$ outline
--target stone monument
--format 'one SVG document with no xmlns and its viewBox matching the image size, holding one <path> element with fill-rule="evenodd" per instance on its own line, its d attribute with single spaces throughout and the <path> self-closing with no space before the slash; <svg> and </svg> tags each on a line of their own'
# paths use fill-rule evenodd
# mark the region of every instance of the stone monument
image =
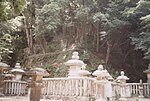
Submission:
<svg viewBox="0 0 150 101">
<path fill-rule="evenodd" d="M 21 68 L 20 63 L 16 63 L 15 68 L 10 71 L 11 73 L 15 75 L 15 80 L 21 80 L 22 79 L 22 75 L 26 72 L 22 69 Z"/>
<path fill-rule="evenodd" d="M 131 92 L 127 92 L 127 90 L 126 86 L 127 88 L 126 81 L 130 79 L 129 78 L 123 74 L 125 74 L 122 70 L 121 72 L 121 76 L 118 76 L 117 79 L 118 80 L 120 81 L 120 94 L 121 98 L 120 96 L 119 101 L 126 101 L 127 99 L 126 100 L 127 96 L 128 95 L 130 94 L 126 94 Z"/>
<path fill-rule="evenodd" d="M 80 72 L 81 68 L 84 64 L 84 62 L 80 60 L 79 59 L 78 52 L 73 52 L 72 59 L 67 61 L 65 64 L 65 65 L 69 66 L 69 72 L 68 77 L 80 77 L 79 70 Z"/>
</svg>

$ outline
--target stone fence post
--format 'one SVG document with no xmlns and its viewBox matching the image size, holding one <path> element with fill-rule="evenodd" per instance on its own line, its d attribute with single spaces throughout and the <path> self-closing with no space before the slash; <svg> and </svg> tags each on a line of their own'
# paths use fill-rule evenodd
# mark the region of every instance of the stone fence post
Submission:
<svg viewBox="0 0 150 101">
<path fill-rule="evenodd" d="M 144 98 L 143 93 L 143 83 L 141 79 L 140 81 L 139 92 L 139 96 L 138 97 L 140 98 Z"/>
<path fill-rule="evenodd" d="M 43 76 L 48 76 L 49 74 L 47 71 L 41 68 L 33 68 L 35 69 L 31 69 L 28 73 L 28 75 L 31 75 L 32 77 L 31 83 L 28 85 L 31 87 L 30 96 L 30 101 L 40 101 L 41 95 L 41 89 L 43 85 L 42 84 L 42 80 Z"/>
</svg>

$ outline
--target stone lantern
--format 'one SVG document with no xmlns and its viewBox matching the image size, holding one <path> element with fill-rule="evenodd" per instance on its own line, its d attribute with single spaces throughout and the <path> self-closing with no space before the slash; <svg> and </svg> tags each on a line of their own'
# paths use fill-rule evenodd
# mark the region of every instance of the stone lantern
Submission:
<svg viewBox="0 0 150 101">
<path fill-rule="evenodd" d="M 122 70 L 121 72 L 121 76 L 118 76 L 116 80 L 119 80 L 120 82 L 120 96 L 119 101 L 126 101 L 127 99 L 126 98 L 130 96 L 130 92 L 129 89 L 127 89 L 126 81 L 130 79 L 128 77 L 123 74 L 125 74 Z"/>
<path fill-rule="evenodd" d="M 23 69 L 21 69 L 20 63 L 16 63 L 15 68 L 10 71 L 11 73 L 15 75 L 15 80 L 21 80 L 22 76 L 25 72 Z"/>
<path fill-rule="evenodd" d="M 6 64 L 2 62 L 1 63 L 2 58 L 0 54 L 0 76 L 1 74 L 0 78 L 2 75 L 4 70 L 8 68 L 10 66 Z M 1 77 L 0 79 L 1 81 Z"/>
<path fill-rule="evenodd" d="M 147 83 L 150 83 L 150 65 L 149 63 L 148 69 L 145 71 L 143 72 L 147 74 Z"/>
<path fill-rule="evenodd" d="M 0 96 L 4 96 L 3 91 L 3 84 L 4 76 L 3 71 L 9 67 L 8 65 L 2 62 L 1 63 L 2 58 L 0 54 Z"/>
<path fill-rule="evenodd" d="M 126 84 L 126 81 L 130 79 L 128 77 L 123 74 L 125 74 L 122 70 L 121 72 L 121 76 L 119 76 L 118 75 L 117 80 L 119 80 L 121 84 Z"/>
<path fill-rule="evenodd" d="M 104 73 L 103 66 L 104 65 L 99 65 L 97 70 L 93 72 L 92 76 L 93 75 L 97 77 L 97 80 L 103 80 L 105 76 L 103 73 Z"/>
<path fill-rule="evenodd" d="M 30 83 L 29 84 L 30 88 L 31 87 L 30 97 L 30 101 L 40 101 L 41 95 L 41 91 L 43 84 L 42 85 L 42 80 L 44 76 L 49 76 L 49 74 L 45 69 L 41 68 L 35 68 L 31 69 L 28 73 L 27 71 L 27 75 L 31 75 L 32 77 L 32 79 Z"/>
<path fill-rule="evenodd" d="M 106 99 L 110 99 L 111 96 L 112 98 L 112 90 L 111 83 L 107 80 L 109 76 L 110 78 L 110 75 L 107 70 L 103 70 L 103 65 L 99 65 L 98 68 L 98 70 L 94 71 L 92 75 L 96 76 L 97 78 L 95 82 L 97 84 L 97 88 L 96 95 L 97 93 L 96 97 L 96 101 L 106 101 Z"/>
<path fill-rule="evenodd" d="M 69 77 L 80 77 L 79 70 L 80 72 L 81 68 L 84 64 L 84 62 L 80 60 L 79 59 L 78 52 L 73 52 L 72 59 L 67 61 L 65 64 L 66 65 L 70 67 L 69 70 L 68 78 Z"/>
<path fill-rule="evenodd" d="M 79 71 L 79 75 L 82 77 L 85 77 L 91 74 L 89 71 L 85 70 L 86 69 L 86 65 L 88 64 L 84 64 L 81 68 L 82 70 Z"/>
</svg>

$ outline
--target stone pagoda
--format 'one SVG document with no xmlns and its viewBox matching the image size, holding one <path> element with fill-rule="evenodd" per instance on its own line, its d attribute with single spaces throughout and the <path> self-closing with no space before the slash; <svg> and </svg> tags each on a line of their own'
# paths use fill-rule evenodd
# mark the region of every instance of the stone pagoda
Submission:
<svg viewBox="0 0 150 101">
<path fill-rule="evenodd" d="M 65 64 L 66 65 L 70 67 L 69 70 L 68 78 L 69 77 L 80 77 L 80 73 L 79 73 L 81 69 L 81 68 L 84 64 L 84 62 L 80 60 L 79 59 L 78 52 L 73 52 L 72 59 L 67 61 Z"/>
<path fill-rule="evenodd" d="M 25 72 L 22 68 L 21 69 L 20 63 L 16 63 L 15 68 L 11 70 L 11 73 L 15 75 L 15 80 L 21 80 L 22 76 Z"/>
</svg>

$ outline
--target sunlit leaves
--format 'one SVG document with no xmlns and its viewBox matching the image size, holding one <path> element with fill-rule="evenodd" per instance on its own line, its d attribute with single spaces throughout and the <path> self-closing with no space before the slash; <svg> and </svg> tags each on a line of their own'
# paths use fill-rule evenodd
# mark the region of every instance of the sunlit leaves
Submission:
<svg viewBox="0 0 150 101">
<path fill-rule="evenodd" d="M 6 21 L 6 20 L 11 18 L 12 17 L 16 16 L 22 12 L 25 6 L 26 2 L 26 0 L 4 0 L 0 1 L 0 21 Z"/>
<path fill-rule="evenodd" d="M 0 53 L 12 53 L 11 46 L 12 39 L 11 35 L 8 34 L 4 34 L 0 39 Z"/>
</svg>

